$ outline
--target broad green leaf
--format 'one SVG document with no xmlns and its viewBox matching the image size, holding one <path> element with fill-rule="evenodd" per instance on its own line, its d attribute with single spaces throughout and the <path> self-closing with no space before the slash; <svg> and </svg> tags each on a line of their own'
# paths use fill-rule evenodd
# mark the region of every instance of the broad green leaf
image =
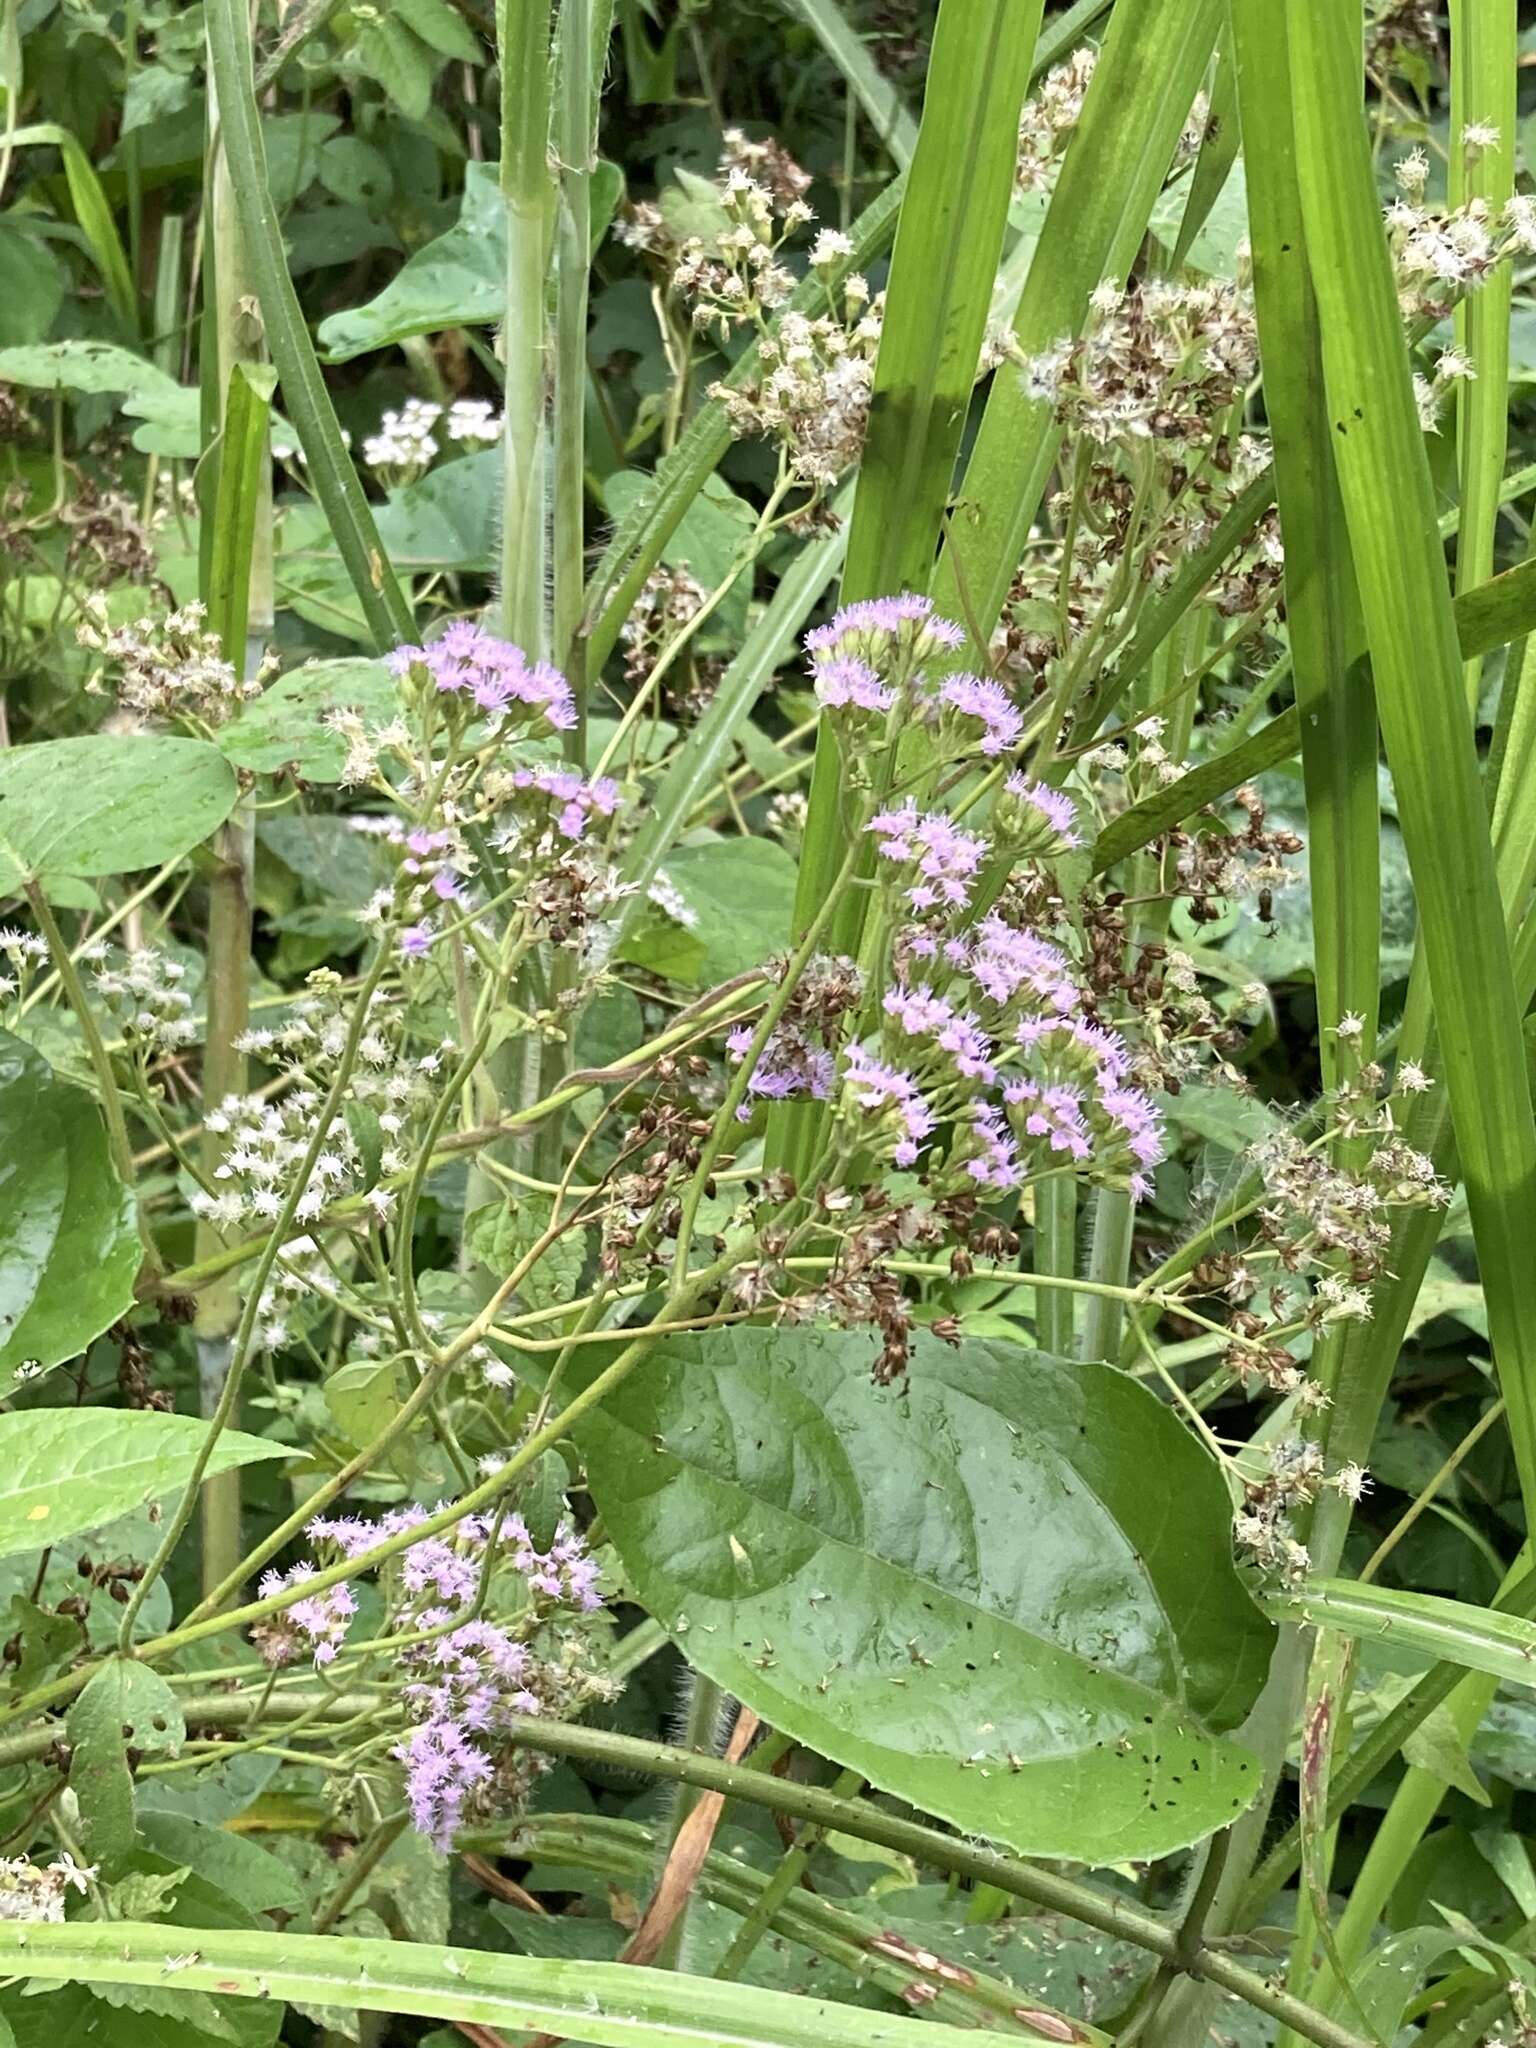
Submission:
<svg viewBox="0 0 1536 2048">
<path fill-rule="evenodd" d="M 753 511 L 718 475 L 709 477 L 684 513 L 660 554 L 666 564 L 687 569 L 707 592 L 722 583 L 735 565 L 755 523 Z M 604 496 L 608 511 L 621 521 L 643 500 L 653 480 L 635 470 L 619 470 L 605 481 Z M 748 592 L 744 578 L 723 602 L 716 615 L 732 645 L 738 643 L 746 624 Z"/>
<path fill-rule="evenodd" d="M 0 755 L 0 897 L 18 893 L 30 879 L 86 878 L 129 873 L 173 860 L 203 841 L 232 813 L 239 792 L 234 770 L 215 747 L 200 740 L 146 735 L 90 735 L 13 748 Z"/>
<path fill-rule="evenodd" d="M 20 1697 L 59 1673 L 78 1654 L 83 1642 L 80 1624 L 72 1618 L 38 1606 L 23 1594 L 13 1593 L 9 1603 L 8 1630 L 19 1651 L 8 1673 L 14 1694 Z"/>
<path fill-rule="evenodd" d="M 481 450 L 442 464 L 418 480 L 395 491 L 379 512 L 377 531 L 393 562 L 403 571 L 488 568 L 494 559 L 501 489 L 502 455 L 500 447 Z"/>
<path fill-rule="evenodd" d="M 905 1388 L 873 1387 L 870 1343 L 857 1335 L 753 1329 L 672 1344 L 580 1425 L 592 1492 L 642 1602 L 682 1644 L 692 1662 L 785 1731 L 925 1811 L 1026 1853 L 1098 1862 L 1162 1854 L 1228 1823 L 1257 1793 L 1256 1765 L 1216 1735 L 1242 1720 L 1262 1683 L 1273 1638 L 1230 1564 L 1229 1501 L 1217 1470 L 1170 1410 L 1122 1374 L 972 1340 L 956 1351 L 920 1335 Z"/>
<path fill-rule="evenodd" d="M 476 1260 L 500 1280 L 517 1268 L 550 1226 L 551 1198 L 531 1190 L 472 1212 L 466 1222 L 466 1241 Z M 537 1310 L 577 1296 L 588 1241 L 585 1229 L 568 1229 L 550 1245 L 519 1284 L 516 1296 L 524 1307 Z"/>
<path fill-rule="evenodd" d="M 135 1659 L 113 1656 L 95 1673 L 71 1705 L 65 1726 L 71 1751 L 70 1786 L 79 1802 L 86 1851 L 110 1878 L 118 1874 L 135 1840 L 134 1785 L 127 1750 L 176 1753 L 186 1738 L 186 1726 L 175 1693 L 159 1674 Z"/>
<path fill-rule="evenodd" d="M 236 766 L 260 773 L 276 773 L 290 766 L 306 781 L 330 785 L 340 780 L 346 753 L 345 741 L 326 724 L 327 713 L 344 709 L 355 711 L 370 729 L 385 724 L 399 713 L 396 683 L 384 663 L 363 657 L 309 663 L 272 683 L 218 734 L 217 746 Z"/>
<path fill-rule="evenodd" d="M 0 1032 L 0 1393 L 9 1394 L 20 1379 L 76 1356 L 131 1308 L 142 1254 L 133 1194 L 116 1178 L 101 1116 L 90 1095 L 58 1079 L 44 1060 L 24 1042 Z"/>
<path fill-rule="evenodd" d="M 276 1856 L 243 1835 L 171 1812 L 151 1811 L 140 1815 L 140 1832 L 147 1846 L 173 1864 L 188 1867 L 206 1882 L 239 1901 L 250 1913 L 279 1912 L 294 1917 L 306 1909 L 303 1889 L 293 1872 Z"/>
<path fill-rule="evenodd" d="M 400 1406 L 394 1361 L 358 1359 L 343 1364 L 325 1380 L 323 1392 L 326 1406 L 348 1443 L 360 1448 L 370 1445 L 396 1416 Z"/>
<path fill-rule="evenodd" d="M 1415 1768 L 1433 1773 L 1448 1787 L 1456 1789 L 1479 1805 L 1489 1806 L 1492 1799 L 1470 1765 L 1465 1744 L 1449 1708 L 1441 1706 L 1430 1713 L 1404 1743 L 1402 1753 L 1406 1762 Z"/>
<path fill-rule="evenodd" d="M 433 52 L 394 12 L 375 19 L 356 39 L 349 54 L 357 68 L 376 79 L 406 118 L 419 121 L 425 118 L 429 108 L 433 83 L 438 64 Z"/>
<path fill-rule="evenodd" d="M 39 1981 L 163 1985 L 220 1994 L 470 2022 L 512 2032 L 546 2030 L 610 2048 L 684 2048 L 706 2042 L 725 2048 L 943 2048 L 1017 2048 L 1019 2034 L 896 2018 L 825 2000 L 629 1965 L 506 1955 L 481 1950 L 349 1937 L 201 1930 L 191 1946 L 184 1930 L 140 1923 L 0 1924 L 0 1960 L 8 1975 Z"/>
<path fill-rule="evenodd" d="M 1440 1959 L 1463 1945 L 1463 1937 L 1445 1928 L 1419 1927 L 1389 1934 L 1361 1963 L 1353 1973 L 1352 1984 L 1359 2009 L 1380 2040 L 1390 2042 L 1398 2037 L 1406 2008 L 1428 1972 Z"/>
<path fill-rule="evenodd" d="M 41 1549 L 68 1536 L 97 1527 L 184 1486 L 207 1432 L 202 1420 L 148 1411 L 92 1410 L 45 1409 L 0 1415 L 0 1557 Z M 215 1446 L 208 1470 L 214 1472 L 289 1454 L 284 1446 L 237 1431 L 225 1430 Z"/>
<path fill-rule="evenodd" d="M 677 847 L 660 865 L 660 875 L 681 901 L 687 921 L 680 924 L 657 909 L 635 925 L 622 956 L 668 977 L 693 984 L 723 981 L 761 965 L 788 945 L 796 865 L 781 846 L 767 839 L 734 838 Z"/>
<path fill-rule="evenodd" d="M 368 351 L 384 348 L 412 336 L 458 326 L 490 325 L 501 319 L 504 309 L 505 232 L 503 203 L 498 190 L 496 166 L 471 162 L 467 166 L 459 222 L 413 255 L 384 289 L 365 305 L 330 315 L 319 324 L 318 337 L 329 362 L 341 362 Z"/>
<path fill-rule="evenodd" d="M 24 1996 L 16 1990 L 3 1994 L 16 2048 L 61 2048 L 64 2043 L 88 2043 L 90 2048 L 229 2048 L 230 2035 L 209 2033 L 194 2023 L 194 2011 L 207 2009 L 188 2000 L 177 2018 L 148 2013 L 108 2000 L 81 1983 L 49 1990 L 47 1996 Z M 270 2015 L 274 2024 L 281 2021 L 280 2009 Z M 184 1949 L 189 1939 L 183 1931 L 179 1934 Z M 272 2039 L 273 2028 L 269 2026 L 266 2039 Z M 179 1931 L 162 1927 L 162 1934 Z M 0 2031 L 0 2045 L 7 2039 Z M 245 2048 L 257 2048 L 249 2040 Z"/>
<path fill-rule="evenodd" d="M 168 400 L 182 388 L 159 367 L 118 344 L 91 339 L 77 338 L 55 342 L 13 347 L 0 351 L 0 379 L 44 390 L 64 389 L 85 394 L 143 394 Z"/>
</svg>

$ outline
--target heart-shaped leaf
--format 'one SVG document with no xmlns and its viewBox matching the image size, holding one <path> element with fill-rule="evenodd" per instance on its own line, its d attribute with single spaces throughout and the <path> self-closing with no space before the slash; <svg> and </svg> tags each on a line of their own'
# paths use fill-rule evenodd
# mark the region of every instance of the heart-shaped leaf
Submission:
<svg viewBox="0 0 1536 2048">
<path fill-rule="evenodd" d="M 580 1426 L 594 1496 L 640 1599 L 681 1642 L 690 1660 L 779 1728 L 925 1810 L 1024 1853 L 1099 1862 L 1161 1855 L 1230 1822 L 1258 1792 L 1258 1765 L 1219 1735 L 1245 1716 L 1264 1679 L 1274 1636 L 1231 1564 L 1229 1498 L 1216 1468 L 1174 1414 L 1138 1383 L 1106 1366 L 1069 1364 L 1002 1345 L 918 1338 L 905 1388 L 875 1388 L 867 1337 L 815 1330 L 752 1329 L 678 1341 L 624 1384 Z"/>
<path fill-rule="evenodd" d="M 44 1060 L 20 1040 L 0 1032 L 0 1396 L 11 1391 L 18 1379 L 77 1355 L 131 1307 L 142 1253 L 132 1196 L 113 1172 L 100 1111 L 88 1095 L 57 1078 Z"/>
<path fill-rule="evenodd" d="M 215 746 L 199 740 L 164 736 L 103 734 L 49 741 L 0 752 L 0 897 L 18 892 L 28 880 L 55 876 L 92 877 L 130 873 L 177 858 L 211 834 L 232 812 L 239 792 L 234 770 Z"/>
</svg>

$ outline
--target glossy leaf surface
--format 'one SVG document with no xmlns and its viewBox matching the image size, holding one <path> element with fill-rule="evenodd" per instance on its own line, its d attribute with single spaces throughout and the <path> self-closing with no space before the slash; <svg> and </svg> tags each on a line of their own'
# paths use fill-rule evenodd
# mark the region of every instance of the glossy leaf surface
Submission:
<svg viewBox="0 0 1536 2048">
<path fill-rule="evenodd" d="M 931 1812 L 1025 1853 L 1100 1861 L 1162 1853 L 1231 1820 L 1257 1788 L 1251 1758 L 1215 1735 L 1242 1720 L 1264 1677 L 1272 1637 L 1231 1566 L 1225 1487 L 1186 1429 L 1147 1390 L 1107 1367 L 1074 1366 L 1000 1345 L 919 1338 L 906 1388 L 874 1388 L 866 1339 L 814 1330 L 752 1330 L 675 1343 L 581 1426 L 595 1498 L 643 1601 L 683 1643 L 692 1662 L 784 1730 Z"/>
</svg>

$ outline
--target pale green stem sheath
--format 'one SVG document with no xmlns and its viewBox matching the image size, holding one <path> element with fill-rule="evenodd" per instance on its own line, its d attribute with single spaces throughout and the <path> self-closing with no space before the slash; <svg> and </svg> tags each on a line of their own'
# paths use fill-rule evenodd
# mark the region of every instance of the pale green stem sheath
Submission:
<svg viewBox="0 0 1536 2048">
<path fill-rule="evenodd" d="M 1076 1181 L 1069 1175 L 1042 1180 L 1034 1190 L 1035 1218 L 1035 1267 L 1042 1276 L 1071 1277 L 1076 1274 L 1078 1200 Z M 1074 1355 L 1074 1296 L 1069 1290 L 1042 1289 L 1035 1294 L 1036 1337 L 1041 1349 L 1054 1356 L 1065 1358 Z"/>
<path fill-rule="evenodd" d="M 505 373 L 500 601 L 502 631 L 535 658 L 549 653 L 546 595 L 548 547 L 546 386 L 550 370 L 545 293 L 556 192 L 550 162 L 551 57 L 549 0 L 498 0 L 497 24 L 502 116 L 500 186 L 506 214 L 506 291 L 501 347 Z"/>
<path fill-rule="evenodd" d="M 206 1017 L 201 1076 L 204 1111 L 245 1090 L 248 1063 L 235 1046 L 247 1027 L 251 957 L 254 812 L 243 800 L 212 842 L 213 869 L 209 879 L 206 945 Z M 231 174 L 219 122 L 217 93 L 210 76 L 208 103 L 211 200 L 206 230 L 212 239 L 217 388 L 223 409 L 237 365 L 265 361 L 261 326 L 248 309 L 260 300 L 233 196 Z M 271 466 L 263 431 L 248 564 L 234 566 L 245 578 L 243 646 L 224 646 L 225 658 L 249 680 L 260 670 L 274 627 Z M 194 1324 L 201 1412 L 210 1418 L 217 1413 L 232 1358 L 232 1338 L 241 1312 L 238 1282 L 232 1275 L 199 1296 Z M 237 1468 L 207 1478 L 200 1501 L 203 1592 L 222 1583 L 238 1562 L 241 1549 L 241 1474 Z M 200 1151 L 201 1171 L 210 1181 L 223 1160 L 223 1140 L 205 1130 Z M 193 1256 L 203 1259 L 219 1249 L 223 1238 L 215 1225 L 199 1220 Z"/>
<path fill-rule="evenodd" d="M 1456 342 L 1468 359 L 1474 375 L 1457 388 L 1457 447 L 1462 513 L 1456 556 L 1456 589 L 1459 594 L 1485 581 L 1493 573 L 1495 532 L 1507 440 L 1512 269 L 1499 262 L 1479 289 L 1466 295 L 1455 311 Z M 1516 153 L 1518 30 L 1517 0 L 1452 0 L 1449 200 L 1453 209 L 1481 200 L 1496 222 L 1513 194 Z M 1464 671 L 1468 702 L 1475 710 L 1480 692 L 1483 662 L 1474 658 Z"/>
<path fill-rule="evenodd" d="M 207 20 L 211 73 L 218 100 L 233 191 L 257 288 L 268 345 L 281 382 L 282 402 L 305 451 L 309 478 L 377 645 L 382 648 L 414 639 L 411 611 L 385 556 L 331 403 L 291 276 L 277 208 L 273 200 L 252 73 L 251 26 L 245 0 L 209 0 Z"/>
</svg>

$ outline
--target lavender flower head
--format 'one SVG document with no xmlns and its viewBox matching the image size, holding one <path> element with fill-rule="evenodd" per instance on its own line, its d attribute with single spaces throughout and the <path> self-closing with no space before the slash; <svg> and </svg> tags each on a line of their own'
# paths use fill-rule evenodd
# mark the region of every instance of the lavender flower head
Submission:
<svg viewBox="0 0 1536 2048">
<path fill-rule="evenodd" d="M 466 1517 L 448 1534 L 423 1536 L 386 1567 L 387 1633 L 421 1637 L 396 1653 L 406 1678 L 399 1695 L 407 1726 L 393 1753 L 405 1768 L 407 1800 L 414 1826 L 444 1852 L 463 1824 L 509 1811 L 525 1796 L 537 1761 L 512 1744 L 519 1716 L 570 1713 L 605 1690 L 589 1660 L 578 1620 L 601 1607 L 595 1565 L 576 1531 L 563 1527 L 542 1550 L 518 1514 L 503 1519 Z M 266 1662 L 280 1666 L 308 1648 L 319 1666 L 336 1660 L 356 1606 L 348 1585 L 341 1584 L 292 1603 L 252 1633 Z M 410 1532 L 428 1519 L 425 1508 L 393 1509 L 375 1522 L 348 1516 L 316 1519 L 306 1533 L 317 1551 L 354 1561 L 388 1537 Z M 267 1574 L 262 1594 L 288 1590 L 314 1576 L 315 1566 L 303 1562 L 285 1574 Z"/>
<path fill-rule="evenodd" d="M 1083 847 L 1084 840 L 1077 826 L 1077 806 L 1065 793 L 1016 771 L 1006 778 L 997 810 L 996 828 L 1023 856 L 1048 857 Z"/>
<path fill-rule="evenodd" d="M 452 622 L 431 646 L 401 646 L 390 657 L 390 667 L 399 677 L 419 673 L 438 693 L 471 705 L 493 719 L 557 731 L 573 729 L 578 719 L 574 697 L 567 680 L 548 663 L 529 663 L 523 650 L 466 620 Z"/>
<path fill-rule="evenodd" d="M 865 660 L 878 669 L 900 663 L 908 669 L 944 651 L 958 651 L 965 643 L 964 629 L 933 611 L 932 599 L 913 592 L 860 601 L 840 609 L 830 621 L 806 635 L 805 647 L 818 664 L 825 656 L 849 656 Z"/>
</svg>

